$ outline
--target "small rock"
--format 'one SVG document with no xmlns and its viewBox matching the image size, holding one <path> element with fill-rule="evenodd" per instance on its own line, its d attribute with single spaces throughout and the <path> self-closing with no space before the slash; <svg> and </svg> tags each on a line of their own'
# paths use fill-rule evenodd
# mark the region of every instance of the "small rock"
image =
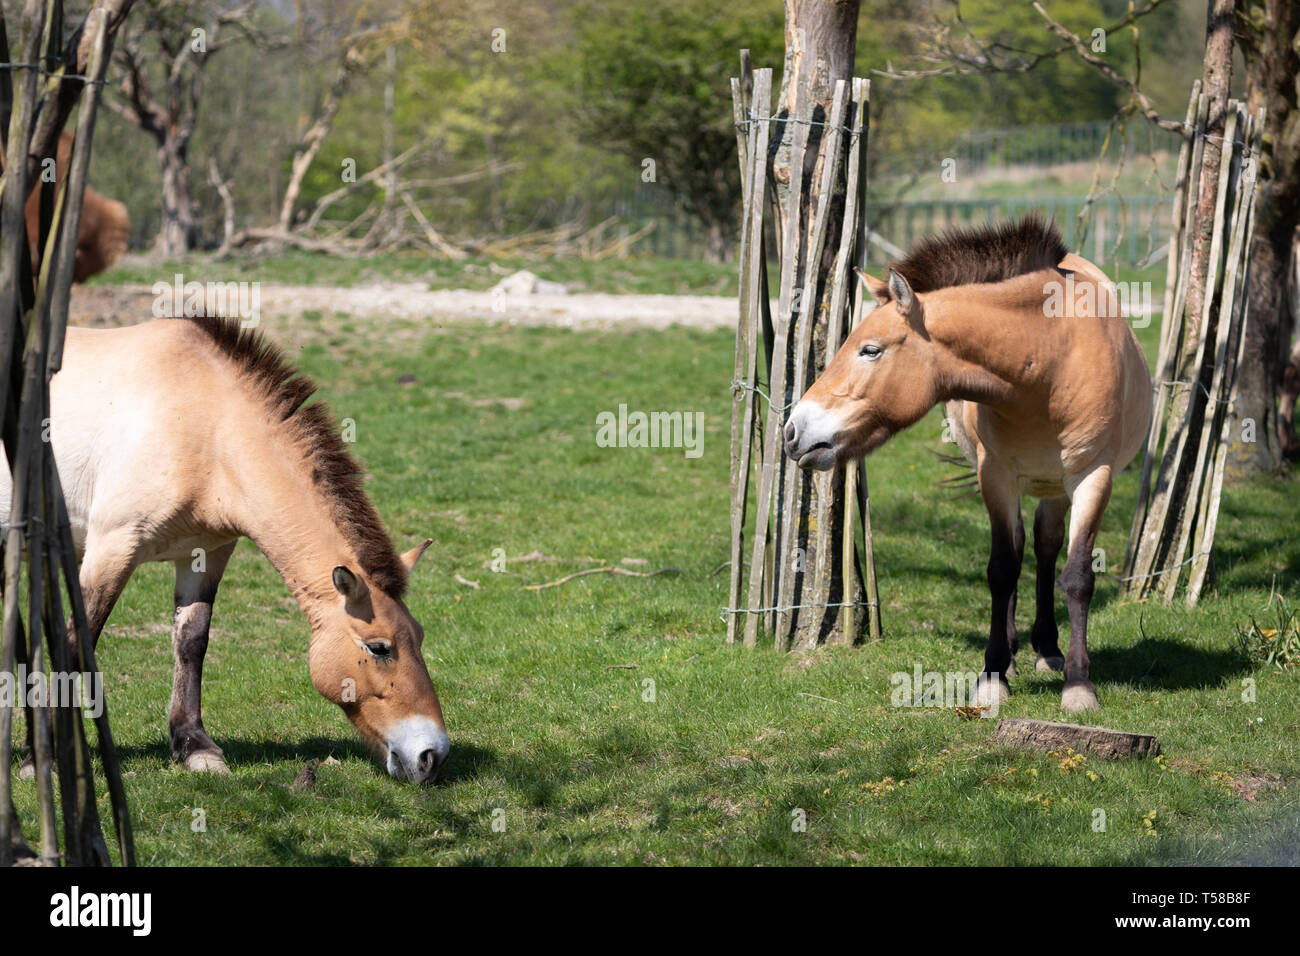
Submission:
<svg viewBox="0 0 1300 956">
<path fill-rule="evenodd" d="M 493 294 L 512 295 L 551 294 L 562 295 L 568 294 L 568 289 L 564 284 L 541 279 L 535 274 L 527 270 L 520 270 L 500 280 L 492 289 Z"/>
</svg>

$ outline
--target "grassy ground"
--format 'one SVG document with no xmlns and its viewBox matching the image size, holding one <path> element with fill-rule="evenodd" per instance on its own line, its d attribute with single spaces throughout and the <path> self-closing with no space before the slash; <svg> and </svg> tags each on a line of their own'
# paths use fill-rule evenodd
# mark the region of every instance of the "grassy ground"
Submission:
<svg viewBox="0 0 1300 956">
<path fill-rule="evenodd" d="M 1106 726 L 1160 735 L 1167 755 L 1159 761 L 1108 764 L 1009 750 L 990 743 L 993 720 L 965 720 L 949 709 L 891 707 L 892 673 L 978 670 L 987 629 L 986 522 L 977 499 L 947 501 L 938 494 L 939 410 L 874 455 L 868 466 L 886 636 L 881 642 L 800 656 L 728 646 L 722 641 L 725 574 L 711 574 L 726 557 L 731 336 L 686 331 L 589 333 L 413 323 L 401 329 L 349 329 L 338 316 L 307 337 L 299 359 L 320 380 L 337 416 L 357 421 L 357 451 L 373 473 L 370 489 L 399 547 L 431 535 L 436 543 L 412 578 L 411 608 L 428 632 L 425 648 L 454 744 L 442 783 L 422 788 L 391 781 L 365 751 L 342 715 L 313 691 L 307 672 L 307 625 L 276 574 L 252 546 L 241 542 L 219 595 L 204 689 L 206 723 L 234 771 L 230 778 L 188 774 L 169 761 L 165 725 L 169 686 L 170 569 L 156 564 L 137 571 L 99 644 L 142 860 L 152 864 L 447 864 L 676 863 L 1099 864 L 1300 862 L 1300 695 L 1296 678 L 1242 654 L 1236 629 L 1270 619 L 1269 589 L 1300 599 L 1295 479 L 1263 480 L 1226 490 L 1218 544 L 1218 589 L 1194 609 L 1120 603 L 1115 576 L 1135 498 L 1134 471 L 1122 475 L 1099 541 L 1112 566 L 1098 581 L 1090 648 Z M 631 409 L 704 412 L 704 455 L 688 460 L 680 449 L 597 448 L 595 417 L 625 402 Z M 1059 719 L 1060 676 L 1036 676 L 1027 646 L 1004 715 Z M 538 592 L 521 589 L 601 562 L 682 571 L 645 579 L 596 575 Z M 310 792 L 289 789 L 305 762 L 332 756 Z M 1025 569 L 1019 622 L 1026 634 L 1032 612 L 1031 569 Z M 16 797 L 31 833 L 35 795 L 25 782 Z M 508 558 L 499 574 L 487 568 L 499 548 Z"/>
</svg>

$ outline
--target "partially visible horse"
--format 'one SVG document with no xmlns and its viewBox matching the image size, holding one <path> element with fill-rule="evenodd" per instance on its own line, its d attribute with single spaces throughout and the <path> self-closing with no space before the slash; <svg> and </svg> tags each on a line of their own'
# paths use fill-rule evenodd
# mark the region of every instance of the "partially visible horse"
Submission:
<svg viewBox="0 0 1300 956">
<path fill-rule="evenodd" d="M 1115 475 L 1133 459 L 1146 438 L 1152 406 L 1151 382 L 1144 354 L 1121 312 L 1114 288 L 1097 266 L 1068 252 L 1055 227 L 1031 216 L 1016 224 L 954 232 L 925 240 L 892 268 L 887 281 L 862 277 L 880 304 L 862 320 L 791 413 L 784 430 L 786 452 L 802 467 L 824 469 L 862 457 L 944 401 L 958 447 L 974 466 L 993 532 L 987 577 L 992 599 L 992 621 L 979 688 L 982 702 L 1006 697 L 1019 643 L 1014 620 L 1024 541 L 1020 495 L 1040 497 L 1034 523 L 1037 610 L 1031 636 L 1039 669 L 1064 670 L 1063 709 L 1074 712 L 1098 707 L 1087 654 L 1087 617 L 1094 590 L 1093 547 Z M 1067 654 L 1060 654 L 1054 608 L 1055 565 L 1064 539 L 1066 510 L 1070 510 L 1067 558 L 1060 580 L 1068 603 L 1070 637 Z"/>
<path fill-rule="evenodd" d="M 74 267 L 74 281 L 80 282 L 111 267 L 127 248 L 130 226 L 127 210 L 122 202 L 103 196 L 87 186 L 84 193 Z M 34 264 L 39 262 L 39 216 L 42 182 L 38 175 L 36 184 L 28 198 L 25 208 L 26 228 Z M 63 132 L 56 151 L 55 182 L 62 185 L 69 165 L 73 140 L 72 133 Z"/>
<path fill-rule="evenodd" d="M 203 728 L 200 698 L 202 670 L 216 590 L 239 537 L 250 537 L 281 575 L 306 616 L 311 632 L 309 659 L 312 682 L 322 695 L 338 705 L 399 779 L 422 781 L 434 777 L 450 750 L 441 708 L 422 653 L 424 632 L 403 601 L 409 572 L 431 541 L 398 556 L 362 486 L 363 475 L 322 403 L 306 404 L 316 387 L 259 334 L 231 319 L 166 319 L 113 330 L 68 329 L 61 371 L 51 381 L 51 439 L 81 565 L 79 575 L 92 635 L 97 638 L 133 570 L 144 561 L 169 561 L 175 564 L 174 674 L 169 723 L 172 754 L 189 769 L 225 771 L 221 750 Z M 0 513 L 8 515 L 12 491 L 7 471 L 0 479 Z"/>
</svg>

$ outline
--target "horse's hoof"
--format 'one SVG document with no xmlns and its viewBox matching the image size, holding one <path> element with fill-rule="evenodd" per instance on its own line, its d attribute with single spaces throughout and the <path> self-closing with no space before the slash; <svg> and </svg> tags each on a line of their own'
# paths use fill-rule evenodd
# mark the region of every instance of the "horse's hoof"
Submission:
<svg viewBox="0 0 1300 956">
<path fill-rule="evenodd" d="M 1078 713 L 1083 711 L 1100 709 L 1095 688 L 1092 684 L 1086 682 L 1065 687 L 1062 697 L 1062 709 L 1068 713 Z"/>
<path fill-rule="evenodd" d="M 197 772 L 207 772 L 225 775 L 229 775 L 231 772 L 220 754 L 209 751 L 197 751 L 186 757 L 183 764 L 187 770 Z"/>
<path fill-rule="evenodd" d="M 1038 671 L 1050 671 L 1061 672 L 1064 668 L 1064 658 L 1060 656 L 1044 657 L 1040 655 L 1036 660 L 1035 669 Z"/>
<path fill-rule="evenodd" d="M 1005 680 L 985 674 L 981 674 L 978 681 L 976 696 L 976 705 L 983 707 L 997 707 L 1010 697 L 1010 690 Z"/>
<path fill-rule="evenodd" d="M 18 779 L 23 781 L 35 779 L 35 769 L 33 761 L 29 758 L 21 764 L 18 774 Z"/>
<path fill-rule="evenodd" d="M 1014 656 L 1006 667 L 1005 675 L 1006 679 L 1010 680 L 1016 677 L 1016 666 Z"/>
</svg>

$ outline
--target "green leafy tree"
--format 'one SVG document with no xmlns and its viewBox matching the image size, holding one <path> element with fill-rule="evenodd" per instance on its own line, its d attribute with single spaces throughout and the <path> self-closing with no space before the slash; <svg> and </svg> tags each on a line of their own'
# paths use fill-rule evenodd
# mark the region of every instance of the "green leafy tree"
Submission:
<svg viewBox="0 0 1300 956">
<path fill-rule="evenodd" d="M 620 0 L 610 3 L 579 3 L 574 9 L 581 104 L 580 124 L 587 137 L 601 141 L 627 159 L 628 183 L 652 183 L 665 189 L 701 222 L 706 232 L 710 258 L 721 261 L 728 256 L 740 194 L 735 128 L 732 123 L 729 78 L 737 73 L 739 49 L 750 47 L 755 65 L 780 65 L 783 53 L 783 14 L 780 4 L 726 6 L 704 0 L 682 0 L 672 3 L 645 3 L 638 0 Z"/>
</svg>

